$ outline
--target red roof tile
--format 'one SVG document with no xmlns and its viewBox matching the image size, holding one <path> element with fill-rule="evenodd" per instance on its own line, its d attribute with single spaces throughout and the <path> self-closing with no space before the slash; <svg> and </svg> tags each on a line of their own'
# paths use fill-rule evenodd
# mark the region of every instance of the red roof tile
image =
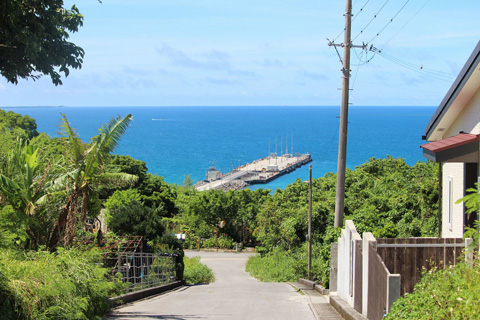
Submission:
<svg viewBox="0 0 480 320">
<path fill-rule="evenodd" d="M 474 142 L 479 140 L 479 135 L 462 133 L 455 136 L 450 137 L 440 140 L 424 144 L 419 147 L 429 150 L 435 153 L 442 151 L 460 146 L 466 144 Z"/>
</svg>

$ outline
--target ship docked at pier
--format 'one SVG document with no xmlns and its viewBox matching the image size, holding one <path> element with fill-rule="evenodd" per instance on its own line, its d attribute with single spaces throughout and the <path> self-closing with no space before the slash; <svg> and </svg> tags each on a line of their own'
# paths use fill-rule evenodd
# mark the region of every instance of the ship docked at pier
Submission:
<svg viewBox="0 0 480 320">
<path fill-rule="evenodd" d="M 269 156 L 240 166 L 228 173 L 224 174 L 217 170 L 213 164 L 208 170 L 206 175 L 206 179 L 195 184 L 195 188 L 199 191 L 214 190 L 219 189 L 227 191 L 230 190 L 238 190 L 254 184 L 265 184 L 285 174 L 289 173 L 302 166 L 312 161 L 311 154 L 284 154 L 279 156 L 272 152 Z"/>
</svg>

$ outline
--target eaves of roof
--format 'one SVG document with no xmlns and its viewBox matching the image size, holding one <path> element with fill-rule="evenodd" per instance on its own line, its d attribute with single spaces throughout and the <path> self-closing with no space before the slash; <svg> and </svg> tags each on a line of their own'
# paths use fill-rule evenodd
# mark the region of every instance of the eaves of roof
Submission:
<svg viewBox="0 0 480 320">
<path fill-rule="evenodd" d="M 419 147 L 429 150 L 436 153 L 437 152 L 443 151 L 457 147 L 474 142 L 479 140 L 479 135 L 462 133 L 455 136 L 450 137 L 440 140 L 424 144 Z"/>
<path fill-rule="evenodd" d="M 447 111 L 450 106 L 464 86 L 475 69 L 480 63 L 480 40 L 476 46 L 469 58 L 454 82 L 432 117 L 425 130 L 425 134 L 424 139 L 428 140 L 435 128 Z"/>
</svg>

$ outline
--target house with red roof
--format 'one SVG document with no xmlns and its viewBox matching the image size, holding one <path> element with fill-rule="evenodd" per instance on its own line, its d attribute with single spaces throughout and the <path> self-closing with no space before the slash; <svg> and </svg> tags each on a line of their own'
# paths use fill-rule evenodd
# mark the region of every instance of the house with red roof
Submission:
<svg viewBox="0 0 480 320">
<path fill-rule="evenodd" d="M 480 220 L 475 214 L 466 214 L 464 204 L 455 202 L 465 196 L 467 188 L 474 188 L 480 174 L 479 169 L 480 103 L 480 40 L 446 95 L 437 109 L 427 126 L 423 137 L 428 143 L 421 145 L 425 157 L 439 164 L 439 230 L 442 238 L 462 238 L 466 227 L 473 227 L 474 220 Z"/>
</svg>

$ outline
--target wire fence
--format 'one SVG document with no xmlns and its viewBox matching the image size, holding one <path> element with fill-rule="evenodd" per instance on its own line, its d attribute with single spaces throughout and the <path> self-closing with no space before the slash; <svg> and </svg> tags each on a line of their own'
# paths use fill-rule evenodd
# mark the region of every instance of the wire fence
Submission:
<svg viewBox="0 0 480 320">
<path fill-rule="evenodd" d="M 176 281 L 176 260 L 177 256 L 172 254 L 156 254 L 148 253 L 126 252 L 121 253 L 113 252 L 104 256 L 104 265 L 112 267 L 112 275 L 118 277 L 121 275 L 123 282 L 128 284 L 125 292 L 133 292 L 149 288 L 168 284 Z"/>
</svg>

